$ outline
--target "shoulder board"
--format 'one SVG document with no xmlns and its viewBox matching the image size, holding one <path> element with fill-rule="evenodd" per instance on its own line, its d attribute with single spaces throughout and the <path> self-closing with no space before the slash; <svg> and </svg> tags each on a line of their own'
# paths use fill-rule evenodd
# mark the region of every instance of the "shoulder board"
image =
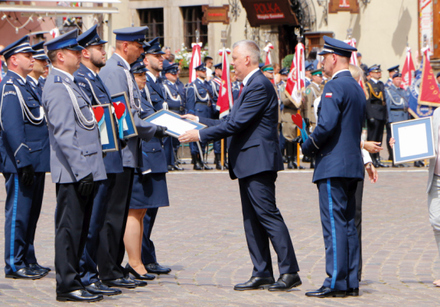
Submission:
<svg viewBox="0 0 440 307">
<path fill-rule="evenodd" d="M 11 78 L 7 80 L 6 83 L 7 84 L 13 84 L 13 78 Z"/>
<path fill-rule="evenodd" d="M 84 77 L 86 76 L 82 73 L 78 71 L 77 70 L 77 75 L 83 77 Z"/>
<path fill-rule="evenodd" d="M 78 85 L 82 87 L 86 88 L 86 84 L 82 82 L 77 82 Z"/>
<path fill-rule="evenodd" d="M 119 60 L 117 63 L 118 66 L 124 67 L 124 66 Z"/>
<path fill-rule="evenodd" d="M 62 78 L 60 76 L 56 75 L 54 79 L 54 82 L 57 83 L 62 83 Z"/>
</svg>

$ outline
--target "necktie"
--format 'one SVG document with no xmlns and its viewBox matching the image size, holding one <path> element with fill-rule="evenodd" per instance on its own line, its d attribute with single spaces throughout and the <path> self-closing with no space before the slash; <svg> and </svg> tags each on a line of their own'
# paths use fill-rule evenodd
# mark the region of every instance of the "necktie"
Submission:
<svg viewBox="0 0 440 307">
<path fill-rule="evenodd" d="M 241 94 L 244 86 L 242 82 L 240 85 L 239 95 L 238 96 L 239 98 Z"/>
</svg>

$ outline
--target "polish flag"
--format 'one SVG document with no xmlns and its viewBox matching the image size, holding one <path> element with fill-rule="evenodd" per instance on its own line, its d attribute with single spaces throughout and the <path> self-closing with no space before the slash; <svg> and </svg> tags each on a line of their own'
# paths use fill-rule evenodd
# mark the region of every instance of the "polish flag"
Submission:
<svg viewBox="0 0 440 307">
<path fill-rule="evenodd" d="M 275 49 L 274 48 L 274 46 L 269 42 L 263 50 L 265 51 L 266 55 L 265 61 L 265 65 L 269 65 L 272 64 L 271 54 L 271 50 Z"/>
<path fill-rule="evenodd" d="M 402 85 L 404 89 L 406 89 L 410 86 L 412 85 L 413 77 L 414 79 L 415 68 L 412 57 L 411 52 L 411 48 L 407 47 L 407 53 L 404 65 L 403 64 L 402 75 Z"/>
<path fill-rule="evenodd" d="M 196 73 L 195 68 L 201 64 L 201 51 L 202 43 L 192 43 L 192 55 L 189 68 L 189 83 L 193 82 L 197 77 Z"/>
<path fill-rule="evenodd" d="M 305 87 L 305 63 L 304 46 L 302 43 L 298 43 L 295 48 L 295 53 L 292 64 L 291 69 L 289 73 L 288 78 L 286 85 L 286 92 L 291 100 L 300 106 L 302 97 L 301 93 L 301 89 Z"/>
<path fill-rule="evenodd" d="M 228 49 L 223 48 L 219 53 L 222 58 L 222 71 L 221 84 L 219 90 L 219 95 L 216 107 L 219 111 L 220 115 L 218 116 L 221 118 L 229 114 L 229 111 L 232 107 L 232 103 L 233 103 L 231 86 L 230 75 L 228 55 L 232 52 Z"/>
</svg>

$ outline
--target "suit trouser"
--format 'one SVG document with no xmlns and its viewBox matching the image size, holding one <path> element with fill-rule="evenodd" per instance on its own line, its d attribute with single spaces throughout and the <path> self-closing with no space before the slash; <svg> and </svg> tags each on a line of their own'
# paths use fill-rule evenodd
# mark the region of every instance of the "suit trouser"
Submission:
<svg viewBox="0 0 440 307">
<path fill-rule="evenodd" d="M 155 221 L 158 211 L 158 208 L 148 208 L 143 220 L 143 229 L 142 250 L 141 257 L 143 264 L 157 263 L 154 242 L 150 239 L 152 231 Z"/>
<path fill-rule="evenodd" d="M 277 172 L 268 171 L 239 179 L 240 193 L 241 199 L 245 233 L 248 247 L 252 261 L 254 266 L 252 276 L 261 277 L 273 277 L 273 271 L 270 252 L 269 240 L 271 241 L 278 258 L 279 274 L 294 273 L 299 271 L 298 265 L 293 246 L 288 229 L 279 210 L 276 206 L 275 191 L 275 181 L 277 177 Z"/>
<path fill-rule="evenodd" d="M 364 184 L 364 180 L 360 180 L 357 184 L 355 194 L 356 209 L 355 212 L 355 225 L 358 237 L 359 245 L 359 259 L 358 278 L 359 282 L 361 280 L 362 272 L 362 203 Z"/>
<path fill-rule="evenodd" d="M 93 201 L 96 190 L 90 195 L 85 197 L 79 194 L 78 189 L 79 183 L 72 183 L 60 184 L 56 183 L 56 189 L 57 205 L 55 215 L 55 251 L 56 289 L 56 293 L 65 293 L 83 288 L 80 277 L 80 261 L 84 248 L 86 242 L 93 205 Z"/>
<path fill-rule="evenodd" d="M 345 290 L 359 287 L 358 275 L 359 255 L 359 246 L 358 237 L 355 225 L 355 213 L 356 209 L 355 196 L 356 186 L 358 183 L 359 179 L 345 178 L 330 178 L 317 181 L 317 185 L 319 192 L 320 212 L 325 246 L 326 262 L 326 272 L 328 276 L 324 281 L 323 286 L 338 290 Z"/>
<path fill-rule="evenodd" d="M 112 195 L 116 174 L 108 173 L 107 175 L 107 179 L 97 183 L 96 192 L 93 203 L 93 206 L 90 223 L 87 239 L 83 254 L 80 260 L 80 271 L 81 281 L 84 286 L 86 286 L 99 281 L 99 275 L 97 266 L 98 260 L 98 250 L 102 248 L 99 237 L 102 229 L 107 219 L 108 211 L 108 203 Z"/>
<path fill-rule="evenodd" d="M 28 187 L 21 182 L 21 174 L 4 173 L 6 191 L 5 214 L 5 273 L 9 274 L 27 266 L 37 262 L 33 246 L 37 222 L 40 214 L 44 191 L 45 173 L 39 172 L 34 175 L 34 183 Z"/>
<path fill-rule="evenodd" d="M 126 225 L 132 188 L 134 172 L 133 168 L 124 167 L 124 173 L 115 174 L 115 180 L 109 187 L 109 198 L 107 204 L 106 219 L 100 233 L 100 244 L 97 256 L 98 262 L 99 274 L 102 280 L 112 280 L 124 277 L 124 270 L 121 265 L 125 254 L 125 246 L 123 241 Z"/>
<path fill-rule="evenodd" d="M 173 141 L 173 137 L 169 136 L 163 139 L 163 144 L 166 158 L 167 164 L 168 165 L 173 165 L 175 164 L 174 153 Z"/>
</svg>

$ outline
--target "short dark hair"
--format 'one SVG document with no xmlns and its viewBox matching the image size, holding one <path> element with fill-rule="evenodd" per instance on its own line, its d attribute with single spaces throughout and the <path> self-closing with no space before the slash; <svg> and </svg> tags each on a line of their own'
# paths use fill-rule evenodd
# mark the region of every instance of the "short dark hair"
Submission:
<svg viewBox="0 0 440 307">
<path fill-rule="evenodd" d="M 213 58 L 209 56 L 205 56 L 204 60 L 202 61 L 205 63 L 209 60 L 213 60 Z"/>
<path fill-rule="evenodd" d="M 49 50 L 47 51 L 47 55 L 51 63 L 52 63 L 56 62 L 57 58 L 56 57 L 57 53 L 62 49 L 56 49 L 54 50 Z"/>
</svg>

